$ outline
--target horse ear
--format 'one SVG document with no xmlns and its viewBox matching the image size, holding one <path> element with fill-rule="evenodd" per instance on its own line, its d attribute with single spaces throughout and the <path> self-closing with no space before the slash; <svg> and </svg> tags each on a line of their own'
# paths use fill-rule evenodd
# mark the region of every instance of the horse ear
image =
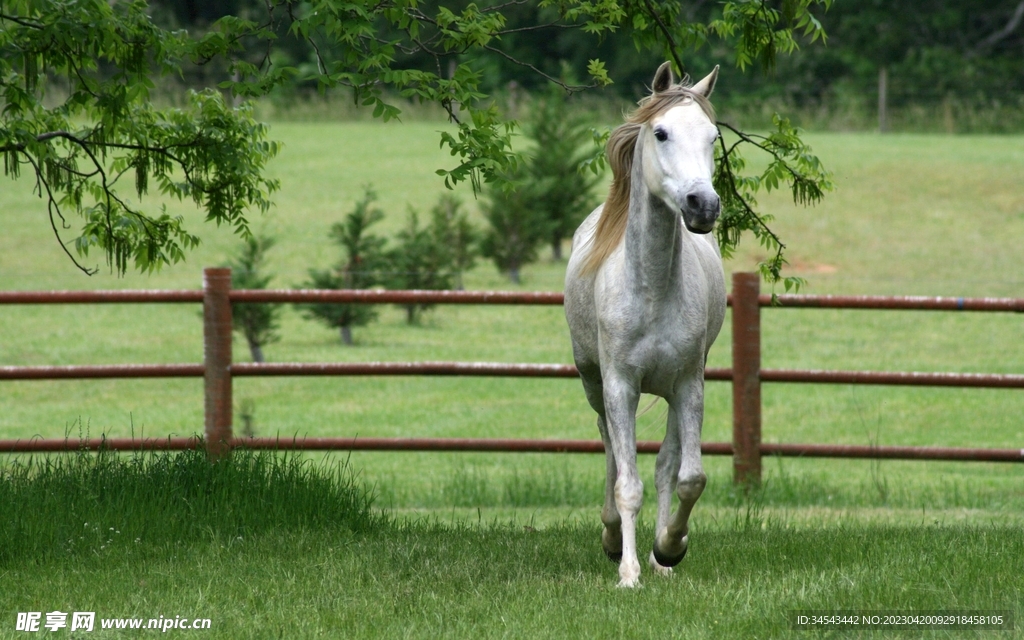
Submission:
<svg viewBox="0 0 1024 640">
<path fill-rule="evenodd" d="M 695 84 L 690 88 L 693 92 L 702 95 L 706 98 L 709 98 L 714 89 L 717 79 L 720 66 L 716 65 L 711 73 Z"/>
<path fill-rule="evenodd" d="M 674 76 L 669 62 L 665 62 L 657 69 L 652 85 L 653 93 L 657 94 L 665 91 L 674 84 Z"/>
</svg>

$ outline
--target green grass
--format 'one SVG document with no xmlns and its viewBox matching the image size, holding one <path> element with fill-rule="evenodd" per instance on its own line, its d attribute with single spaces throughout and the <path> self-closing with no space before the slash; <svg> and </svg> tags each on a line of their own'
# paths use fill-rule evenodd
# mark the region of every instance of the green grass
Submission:
<svg viewBox="0 0 1024 640">
<path fill-rule="evenodd" d="M 709 495 L 711 505 L 693 522 L 690 554 L 671 579 L 645 574 L 642 589 L 628 593 L 614 588 L 615 567 L 600 552 L 598 521 L 564 515 L 546 526 L 528 513 L 490 518 L 478 513 L 394 517 L 371 512 L 368 492 L 344 465 L 320 466 L 292 457 L 237 451 L 231 460 L 210 466 L 201 454 L 58 455 L 7 468 L 0 478 L 0 501 L 4 514 L 0 637 L 21 637 L 12 630 L 16 611 L 95 611 L 98 618 L 178 616 L 211 619 L 210 637 L 515 637 L 776 637 L 787 636 L 795 609 L 937 610 L 1007 609 L 1021 620 L 1024 580 L 1018 568 L 1024 542 L 1019 513 L 987 521 L 964 521 L 953 513 L 907 512 L 895 523 L 890 514 L 831 517 L 820 512 L 771 508 L 762 493 L 746 498 Z M 536 493 L 560 500 L 552 491 L 572 491 L 574 480 L 548 473 L 548 485 Z M 642 547 L 652 539 L 650 522 L 640 522 Z M 96 631 L 96 637 L 135 637 L 125 633 Z M 505 487 L 524 486 L 521 478 Z"/>
<path fill-rule="evenodd" d="M 595 525 L 562 525 L 539 530 L 508 524 L 473 526 L 415 523 L 355 537 L 325 531 L 275 534 L 231 545 L 128 552 L 124 558 L 102 553 L 67 566 L 22 568 L 6 571 L 4 599 L 21 610 L 50 607 L 96 612 L 98 617 L 210 617 L 213 626 L 203 636 L 223 638 L 330 637 L 363 638 L 513 638 L 788 637 L 793 611 L 800 609 L 935 610 L 1009 609 L 1021 620 L 1022 578 L 1013 567 L 1024 551 L 1024 537 L 1018 527 L 934 524 L 914 528 L 878 525 L 855 528 L 840 525 L 795 527 L 774 523 L 754 527 L 705 529 L 682 574 L 670 579 L 646 577 L 643 588 L 627 594 L 613 587 L 614 568 L 599 552 Z M 928 637 L 963 637 L 963 633 L 923 632 Z M 0 635 L 14 638 L 12 614 Z M 98 632 L 87 637 L 138 637 Z M 38 570 L 47 570 L 49 580 L 37 580 Z"/>
<path fill-rule="evenodd" d="M 373 528 L 379 515 L 371 508 L 372 496 L 358 483 L 345 463 L 315 465 L 302 457 L 243 452 L 212 465 L 203 450 L 174 453 L 143 453 L 122 457 L 112 453 L 29 456 L 4 465 L 0 473 L 0 505 L 8 516 L 0 524 L 0 565 L 15 565 L 26 560 L 60 561 L 110 547 L 129 548 L 135 543 L 157 548 L 182 543 L 234 540 L 283 529 L 326 528 L 359 531 Z"/>
</svg>

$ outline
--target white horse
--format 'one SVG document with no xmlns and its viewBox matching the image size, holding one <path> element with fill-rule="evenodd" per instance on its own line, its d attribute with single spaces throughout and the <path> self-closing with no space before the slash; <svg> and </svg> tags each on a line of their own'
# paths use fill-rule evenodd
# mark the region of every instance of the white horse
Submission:
<svg viewBox="0 0 1024 640">
<path fill-rule="evenodd" d="M 575 233 L 565 282 L 565 311 L 571 334 L 574 356 L 588 401 L 598 415 L 598 425 L 608 454 L 602 542 L 606 555 L 619 563 L 620 587 L 636 587 L 640 574 L 636 543 L 636 520 L 643 501 L 643 487 L 636 466 L 636 412 L 641 392 L 665 397 L 669 407 L 666 434 L 657 458 L 655 480 L 658 497 L 656 535 L 650 562 L 656 572 L 666 574 L 684 558 L 688 543 L 688 518 L 706 483 L 699 450 L 704 404 L 704 371 L 708 350 L 721 329 L 727 304 L 720 249 L 710 233 L 720 212 L 720 200 L 712 185 L 713 151 L 718 132 L 708 99 L 714 87 L 719 68 L 691 87 L 675 84 L 668 62 L 660 66 L 653 81 L 653 91 L 610 137 L 607 150 L 614 178 L 607 200 L 584 221 Z M 680 498 L 679 510 L 670 514 L 673 492 Z"/>
</svg>

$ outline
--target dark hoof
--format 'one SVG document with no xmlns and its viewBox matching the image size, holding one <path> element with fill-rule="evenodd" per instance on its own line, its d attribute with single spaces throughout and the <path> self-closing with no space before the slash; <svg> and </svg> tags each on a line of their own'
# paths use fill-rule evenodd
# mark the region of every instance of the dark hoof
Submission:
<svg viewBox="0 0 1024 640">
<path fill-rule="evenodd" d="M 609 560 L 617 564 L 621 562 L 622 556 L 622 550 L 612 552 L 604 548 L 604 551 Z"/>
<path fill-rule="evenodd" d="M 679 564 L 685 558 L 687 549 L 683 550 L 682 554 L 675 556 L 667 556 L 662 554 L 656 544 L 653 549 L 653 555 L 658 564 L 664 567 L 673 567 Z"/>
</svg>

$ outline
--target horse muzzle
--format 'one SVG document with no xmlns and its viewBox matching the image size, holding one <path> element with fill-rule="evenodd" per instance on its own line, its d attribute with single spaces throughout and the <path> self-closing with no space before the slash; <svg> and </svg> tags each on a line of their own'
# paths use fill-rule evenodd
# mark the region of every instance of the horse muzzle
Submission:
<svg viewBox="0 0 1024 640">
<path fill-rule="evenodd" d="M 720 214 L 721 206 L 720 198 L 711 188 L 692 191 L 685 197 L 685 204 L 682 208 L 682 216 L 685 227 L 690 232 L 698 234 L 706 234 L 711 231 Z"/>
</svg>

